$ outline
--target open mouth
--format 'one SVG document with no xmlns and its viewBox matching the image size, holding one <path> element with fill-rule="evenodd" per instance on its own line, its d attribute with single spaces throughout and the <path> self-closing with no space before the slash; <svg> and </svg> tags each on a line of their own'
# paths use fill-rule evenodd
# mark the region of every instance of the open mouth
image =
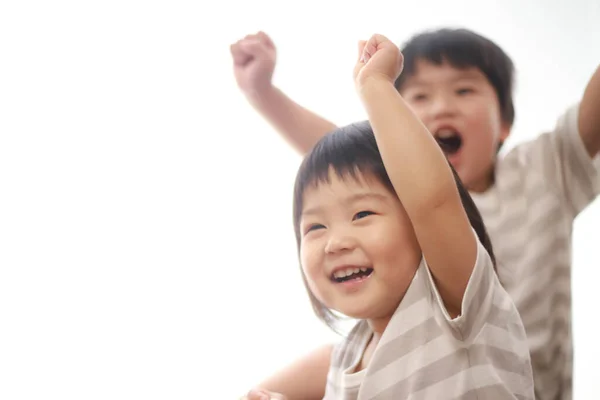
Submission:
<svg viewBox="0 0 600 400">
<path fill-rule="evenodd" d="M 331 276 L 331 280 L 338 283 L 346 282 L 354 280 L 359 280 L 367 277 L 371 275 L 373 271 L 373 268 L 363 268 L 356 267 L 352 268 L 348 268 L 335 271 Z"/>
<path fill-rule="evenodd" d="M 460 134 L 456 131 L 452 129 L 446 128 L 442 128 L 435 132 L 434 136 L 439 145 L 446 155 L 450 155 L 454 154 L 458 152 L 462 146 L 462 138 Z"/>
</svg>

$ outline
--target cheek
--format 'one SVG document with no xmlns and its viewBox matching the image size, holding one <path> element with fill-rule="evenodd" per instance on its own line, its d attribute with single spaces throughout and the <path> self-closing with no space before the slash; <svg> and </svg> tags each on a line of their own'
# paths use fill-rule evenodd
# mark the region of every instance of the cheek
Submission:
<svg viewBox="0 0 600 400">
<path fill-rule="evenodd" d="M 321 267 L 323 258 L 319 256 L 318 247 L 314 242 L 309 245 L 307 244 L 301 246 L 300 259 L 302 272 L 309 290 L 321 303 L 326 303 L 328 299 L 327 296 L 327 292 L 324 288 L 323 284 L 325 279 Z"/>
<path fill-rule="evenodd" d="M 310 281 L 314 281 L 320 268 L 320 258 L 318 255 L 317 244 L 311 241 L 312 242 L 304 242 L 301 244 L 300 257 L 301 267 L 306 279 Z"/>
<path fill-rule="evenodd" d="M 370 253 L 369 255 L 372 260 L 377 263 L 391 264 L 406 263 L 412 264 L 413 261 L 420 258 L 420 249 L 409 218 L 402 210 L 399 224 L 391 224 L 378 231 L 378 232 L 368 236 Z"/>
<path fill-rule="evenodd" d="M 498 140 L 499 130 L 498 117 L 496 112 L 484 106 L 479 105 L 473 108 L 467 120 L 469 140 L 471 144 L 481 150 L 488 149 L 495 151 L 495 147 Z"/>
<path fill-rule="evenodd" d="M 477 125 L 483 127 L 487 127 L 487 132 L 497 131 L 501 120 L 500 115 L 499 109 L 497 105 L 489 102 L 491 101 L 481 100 L 474 103 L 471 108 L 471 117 Z"/>
</svg>

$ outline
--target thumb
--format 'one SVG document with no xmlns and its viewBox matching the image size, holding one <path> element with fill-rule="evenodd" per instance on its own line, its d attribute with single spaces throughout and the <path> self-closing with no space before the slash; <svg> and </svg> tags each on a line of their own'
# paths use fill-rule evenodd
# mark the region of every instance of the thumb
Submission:
<svg viewBox="0 0 600 400">
<path fill-rule="evenodd" d="M 246 64 L 251 58 L 251 57 L 248 53 L 243 51 L 240 47 L 239 44 L 235 44 L 230 46 L 230 50 L 234 64 L 234 65 L 238 66 L 242 66 Z"/>
</svg>

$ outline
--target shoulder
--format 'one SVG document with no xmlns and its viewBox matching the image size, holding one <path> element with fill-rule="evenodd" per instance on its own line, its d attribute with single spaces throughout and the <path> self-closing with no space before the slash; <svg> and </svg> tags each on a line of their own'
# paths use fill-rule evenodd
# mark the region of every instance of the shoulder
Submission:
<svg viewBox="0 0 600 400">
<path fill-rule="evenodd" d="M 477 239 L 477 254 L 474 266 L 463 297 L 460 316 L 452 317 L 445 307 L 438 290 L 435 281 L 430 273 L 426 271 L 428 284 L 433 294 L 435 314 L 437 322 L 452 329 L 454 337 L 461 341 L 465 341 L 478 335 L 485 324 L 489 322 L 492 317 L 492 311 L 498 302 L 503 303 L 510 300 L 508 294 L 503 290 L 498 278 L 493 262 L 489 254 L 481 242 Z M 507 314 L 502 314 L 502 317 L 507 317 Z"/>
<path fill-rule="evenodd" d="M 584 145 L 580 136 L 578 126 L 579 104 L 575 104 L 566 109 L 559 117 L 552 128 L 540 132 L 533 138 L 519 143 L 513 146 L 503 155 L 498 157 L 497 162 L 497 172 L 503 172 L 528 167 L 533 167 L 551 168 L 553 163 L 564 155 L 564 151 L 570 151 L 575 153 L 579 157 L 585 158 L 587 155 Z"/>
</svg>

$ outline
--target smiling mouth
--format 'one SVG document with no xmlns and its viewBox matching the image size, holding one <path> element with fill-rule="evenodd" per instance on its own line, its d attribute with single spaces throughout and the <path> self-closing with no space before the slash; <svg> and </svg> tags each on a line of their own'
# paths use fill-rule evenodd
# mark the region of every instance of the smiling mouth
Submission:
<svg viewBox="0 0 600 400">
<path fill-rule="evenodd" d="M 461 134 L 451 129 L 440 129 L 433 135 L 441 148 L 445 154 L 450 155 L 457 153 L 463 145 Z"/>
<path fill-rule="evenodd" d="M 354 269 L 349 269 L 337 271 L 331 275 L 331 281 L 338 283 L 346 282 L 354 280 L 359 280 L 367 277 L 371 275 L 374 270 L 371 268 L 352 268 Z"/>
</svg>

